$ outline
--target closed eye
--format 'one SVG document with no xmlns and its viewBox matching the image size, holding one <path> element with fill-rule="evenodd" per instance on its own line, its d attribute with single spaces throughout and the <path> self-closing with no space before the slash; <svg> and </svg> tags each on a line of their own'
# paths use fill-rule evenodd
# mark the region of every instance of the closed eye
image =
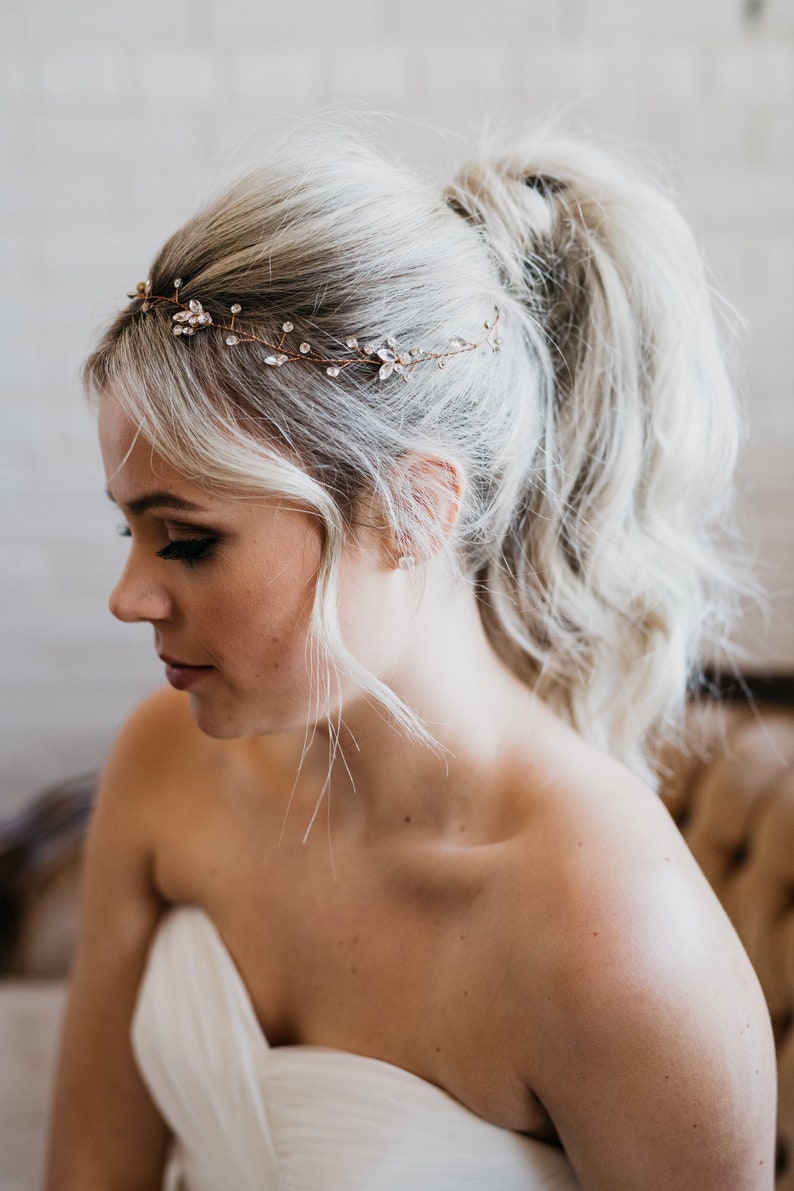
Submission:
<svg viewBox="0 0 794 1191">
<path fill-rule="evenodd" d="M 190 567 L 194 566 L 200 561 L 210 555 L 218 540 L 213 537 L 202 538 L 182 539 L 170 541 L 164 548 L 157 551 L 157 556 L 162 559 L 173 561 L 180 561 Z"/>
</svg>

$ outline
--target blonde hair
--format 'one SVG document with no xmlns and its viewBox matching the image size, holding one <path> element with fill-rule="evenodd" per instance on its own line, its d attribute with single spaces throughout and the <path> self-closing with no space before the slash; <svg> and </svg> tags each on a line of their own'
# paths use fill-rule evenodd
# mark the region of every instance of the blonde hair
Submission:
<svg viewBox="0 0 794 1191">
<path fill-rule="evenodd" d="M 412 542 L 417 557 L 432 548 L 400 461 L 418 452 L 459 460 L 467 477 L 463 507 L 449 551 L 461 576 L 476 586 L 485 626 L 494 648 L 529 685 L 587 738 L 647 775 L 649 751 L 676 720 L 704 642 L 720 628 L 730 587 L 712 539 L 725 510 L 736 447 L 736 418 L 699 253 L 689 230 L 670 199 L 619 161 L 586 144 L 535 137 L 507 156 L 465 167 L 445 193 L 348 139 L 322 144 L 305 139 L 232 187 L 170 238 L 151 267 L 153 293 L 170 294 L 181 276 L 181 300 L 197 299 L 218 319 L 239 301 L 247 324 L 272 342 L 285 318 L 321 353 L 340 353 L 346 336 L 442 351 L 454 335 L 476 342 L 499 307 L 501 351 L 484 347 L 449 360 L 448 366 L 418 365 L 408 385 L 365 368 L 344 370 L 337 378 L 310 364 L 266 367 L 260 344 L 229 347 L 220 331 L 203 330 L 186 343 L 171 336 L 171 307 L 133 303 L 114 321 L 85 367 L 94 394 L 111 388 L 146 437 L 184 475 L 230 493 L 281 493 L 317 513 L 325 535 L 313 617 L 314 638 L 323 659 L 349 673 L 410 733 L 424 735 L 413 711 L 347 652 L 337 626 L 335 585 L 342 544 L 362 494 L 377 494 L 399 539 Z"/>
</svg>

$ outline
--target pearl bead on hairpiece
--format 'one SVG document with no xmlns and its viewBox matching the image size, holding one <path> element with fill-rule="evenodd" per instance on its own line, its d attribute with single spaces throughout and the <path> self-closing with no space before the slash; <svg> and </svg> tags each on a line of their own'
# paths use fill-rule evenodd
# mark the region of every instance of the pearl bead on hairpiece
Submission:
<svg viewBox="0 0 794 1191">
<path fill-rule="evenodd" d="M 128 296 L 141 302 L 141 310 L 146 314 L 154 305 L 163 304 L 177 307 L 172 316 L 172 334 L 177 337 L 192 337 L 195 333 L 213 327 L 225 335 L 225 343 L 230 348 L 247 343 L 258 343 L 270 351 L 264 361 L 267 366 L 280 367 L 289 362 L 309 363 L 324 366 L 328 376 L 334 378 L 352 366 L 363 364 L 377 367 L 379 380 L 384 380 L 393 375 L 399 375 L 408 382 L 417 364 L 435 361 L 438 368 L 445 368 L 448 359 L 487 345 L 497 352 L 503 340 L 495 333 L 501 312 L 496 307 L 493 319 L 484 321 L 485 336 L 476 343 L 458 336 L 449 339 L 449 350 L 433 353 L 416 347 L 400 352 L 394 337 L 387 337 L 381 346 L 368 342 L 361 344 L 355 336 L 344 336 L 344 343 L 351 355 L 327 357 L 314 350 L 309 342 L 301 341 L 295 346 L 287 341 L 295 329 L 291 320 L 283 321 L 278 344 L 267 341 L 238 325 L 237 317 L 243 309 L 238 301 L 229 306 L 231 317 L 228 323 L 216 321 L 195 297 L 186 304 L 180 300 L 181 278 L 176 278 L 173 283 L 175 291 L 173 297 L 152 294 L 152 281 L 140 282 Z"/>
</svg>

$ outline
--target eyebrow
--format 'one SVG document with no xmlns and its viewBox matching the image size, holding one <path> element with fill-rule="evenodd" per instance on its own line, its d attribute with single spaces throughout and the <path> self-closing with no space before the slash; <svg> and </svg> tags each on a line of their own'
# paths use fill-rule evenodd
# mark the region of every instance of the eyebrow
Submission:
<svg viewBox="0 0 794 1191">
<path fill-rule="evenodd" d="M 192 502 L 170 493 L 163 491 L 155 491 L 133 499 L 120 507 L 126 508 L 133 515 L 140 515 L 152 508 L 160 508 L 186 512 L 206 512 L 207 510 Z M 117 503 L 110 490 L 106 488 L 106 494 L 113 503 Z"/>
</svg>

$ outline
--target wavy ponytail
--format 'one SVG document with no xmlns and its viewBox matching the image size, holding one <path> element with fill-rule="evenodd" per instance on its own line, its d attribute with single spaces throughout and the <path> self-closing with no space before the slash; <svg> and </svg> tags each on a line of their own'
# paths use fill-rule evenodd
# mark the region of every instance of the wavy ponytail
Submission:
<svg viewBox="0 0 794 1191">
<path fill-rule="evenodd" d="M 647 748 L 674 724 L 704 641 L 719 636 L 732 584 L 713 542 L 724 509 L 736 451 L 737 421 L 700 256 L 688 227 L 668 198 L 611 158 L 583 145 L 562 143 L 532 147 L 495 163 L 465 168 L 446 194 L 451 207 L 482 232 L 541 375 L 538 441 L 527 444 L 521 496 L 479 571 L 483 618 L 494 646 L 517 672 L 587 737 L 647 774 Z"/>
</svg>

